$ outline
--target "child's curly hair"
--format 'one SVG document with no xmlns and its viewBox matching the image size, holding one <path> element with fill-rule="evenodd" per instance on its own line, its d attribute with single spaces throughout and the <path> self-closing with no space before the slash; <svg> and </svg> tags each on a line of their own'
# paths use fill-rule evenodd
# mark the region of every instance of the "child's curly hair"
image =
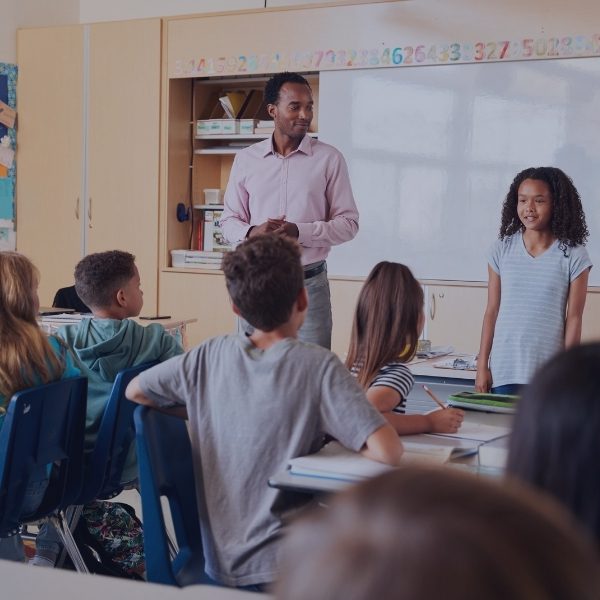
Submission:
<svg viewBox="0 0 600 600">
<path fill-rule="evenodd" d="M 581 201 L 579 194 L 572 181 L 561 169 L 554 167 L 533 167 L 524 170 L 517 174 L 512 183 L 503 205 L 499 238 L 502 239 L 525 229 L 517 214 L 518 192 L 519 187 L 524 180 L 529 179 L 544 181 L 548 185 L 552 198 L 552 209 L 551 230 L 563 250 L 578 245 L 585 245 L 589 234 Z"/>
</svg>

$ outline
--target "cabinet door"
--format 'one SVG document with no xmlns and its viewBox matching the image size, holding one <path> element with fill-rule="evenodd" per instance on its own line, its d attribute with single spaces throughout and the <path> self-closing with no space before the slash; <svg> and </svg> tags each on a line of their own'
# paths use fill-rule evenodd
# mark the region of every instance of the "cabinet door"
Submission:
<svg viewBox="0 0 600 600">
<path fill-rule="evenodd" d="M 121 249 L 134 253 L 141 276 L 144 293 L 144 314 L 156 313 L 157 302 L 158 254 L 158 223 L 160 104 L 160 19 L 99 24 L 90 26 L 88 163 L 89 191 L 86 236 L 86 253 L 115 249 Z"/>
<path fill-rule="evenodd" d="M 594 292 L 588 292 L 583 316 L 582 333 L 582 342 L 600 341 L 600 293 Z"/>
<path fill-rule="evenodd" d="M 161 315 L 170 315 L 176 319 L 196 318 L 197 322 L 187 326 L 188 345 L 192 347 L 209 338 L 214 336 L 232 333 L 236 330 L 236 319 L 231 306 L 225 283 L 225 276 L 221 273 L 212 273 L 204 274 L 194 273 L 162 272 L 160 282 L 160 299 L 159 303 Z"/>
<path fill-rule="evenodd" d="M 330 284 L 333 324 L 332 335 L 332 351 L 336 353 L 343 362 L 348 350 L 354 316 L 357 300 L 363 285 L 363 280 L 347 280 L 331 279 Z"/>
<path fill-rule="evenodd" d="M 426 335 L 431 341 L 433 345 L 453 345 L 456 351 L 474 353 L 478 351 L 483 316 L 487 301 L 487 287 L 436 286 L 429 284 L 426 288 L 426 314 L 427 326 Z"/>
<path fill-rule="evenodd" d="M 40 270 L 41 278 L 39 292 L 41 305 L 50 305 L 57 288 L 73 284 L 73 269 L 82 252 L 81 223 L 83 216 L 83 199 L 81 195 L 83 160 L 83 31 L 80 26 L 18 30 L 18 57 L 19 69 L 18 88 L 17 217 L 17 249 L 31 258 Z"/>
</svg>

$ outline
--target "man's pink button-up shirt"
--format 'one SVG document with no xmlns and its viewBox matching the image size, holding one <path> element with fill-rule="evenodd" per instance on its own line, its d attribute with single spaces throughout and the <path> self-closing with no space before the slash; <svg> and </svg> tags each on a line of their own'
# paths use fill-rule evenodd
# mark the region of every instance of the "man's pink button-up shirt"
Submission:
<svg viewBox="0 0 600 600">
<path fill-rule="evenodd" d="M 257 143 L 239 152 L 236 156 L 226 190 L 221 225 L 224 234 L 230 243 L 237 243 L 244 240 L 250 226 L 263 224 L 269 218 L 277 218 L 285 215 L 285 219 L 296 224 L 299 232 L 298 242 L 302 248 L 302 263 L 306 265 L 326 259 L 331 246 L 351 240 L 357 234 L 359 215 L 353 196 L 345 160 L 338 149 L 305 135 L 297 150 L 284 157 L 275 152 L 271 138 Z"/>
</svg>

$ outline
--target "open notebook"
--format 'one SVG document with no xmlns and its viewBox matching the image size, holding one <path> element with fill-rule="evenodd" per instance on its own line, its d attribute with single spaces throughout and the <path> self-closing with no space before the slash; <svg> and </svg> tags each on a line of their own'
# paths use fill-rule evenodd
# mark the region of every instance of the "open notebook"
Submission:
<svg viewBox="0 0 600 600">
<path fill-rule="evenodd" d="M 311 455 L 296 458 L 289 460 L 289 469 L 292 474 L 350 481 L 358 481 L 375 476 L 394 468 L 389 466 L 369 459 L 356 452 L 347 449 L 337 442 L 330 442 L 318 452 Z M 403 459 L 407 464 L 412 463 L 441 464 L 448 461 L 454 447 L 415 442 L 403 441 L 405 449 Z"/>
</svg>

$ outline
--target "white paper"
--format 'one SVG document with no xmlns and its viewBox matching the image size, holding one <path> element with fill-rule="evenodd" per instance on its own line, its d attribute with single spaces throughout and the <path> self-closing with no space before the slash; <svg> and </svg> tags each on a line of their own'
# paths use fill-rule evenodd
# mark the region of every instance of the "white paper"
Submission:
<svg viewBox="0 0 600 600">
<path fill-rule="evenodd" d="M 359 453 L 347 449 L 337 442 L 330 442 L 317 453 L 302 457 L 294 458 L 289 461 L 290 470 L 292 474 L 345 480 L 350 481 L 357 481 L 375 476 L 393 469 L 394 467 L 368 459 Z M 404 442 L 405 450 L 402 460 L 408 464 L 420 463 L 437 464 L 443 464 L 448 460 L 454 447 L 433 444 L 410 442 Z"/>
<path fill-rule="evenodd" d="M 511 430 L 507 427 L 505 427 L 467 422 L 466 424 L 464 421 L 457 433 L 453 433 L 433 434 L 436 436 L 454 438 L 465 439 L 485 442 L 509 435 Z"/>
</svg>

